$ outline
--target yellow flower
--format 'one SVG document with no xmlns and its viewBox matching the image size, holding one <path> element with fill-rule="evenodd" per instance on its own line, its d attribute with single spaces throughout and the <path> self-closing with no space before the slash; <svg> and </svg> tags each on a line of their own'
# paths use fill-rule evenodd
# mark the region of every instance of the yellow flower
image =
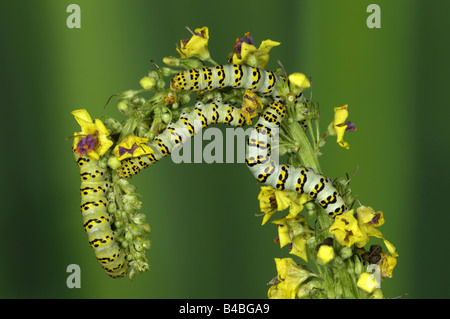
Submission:
<svg viewBox="0 0 450 319">
<path fill-rule="evenodd" d="M 333 247 L 331 246 L 325 245 L 321 245 L 317 254 L 317 257 L 321 264 L 325 265 L 335 257 L 335 253 Z"/>
<path fill-rule="evenodd" d="M 135 136 L 131 135 L 122 140 L 113 150 L 113 154 L 121 161 L 124 159 L 132 157 L 137 157 L 145 155 L 152 154 L 153 152 L 151 148 L 147 144 L 150 140 L 147 138 L 142 138 Z"/>
<path fill-rule="evenodd" d="M 293 216 L 289 214 L 281 219 L 276 220 L 272 222 L 278 226 L 278 240 L 281 248 L 288 244 L 291 244 L 290 249 L 290 253 L 299 257 L 308 262 L 307 255 L 307 239 L 310 238 L 313 231 L 309 226 L 305 218 L 301 215 Z"/>
<path fill-rule="evenodd" d="M 74 116 L 81 128 L 81 132 L 74 132 L 74 141 L 73 146 L 74 152 L 79 154 L 79 156 L 87 155 L 92 158 L 98 160 L 114 143 L 106 137 L 110 134 L 100 119 L 97 119 L 93 122 L 86 109 L 80 109 L 70 112 Z"/>
<path fill-rule="evenodd" d="M 395 246 L 385 239 L 380 231 L 376 228 L 384 224 L 385 220 L 382 211 L 376 212 L 371 207 L 361 206 L 357 208 L 357 218 L 359 226 L 364 236 L 364 238 L 359 242 L 357 244 L 358 247 L 363 247 L 369 242 L 370 236 L 383 239 L 388 251 L 395 257 L 399 255 L 394 251 L 396 250 Z"/>
<path fill-rule="evenodd" d="M 291 91 L 296 95 L 297 95 L 305 89 L 310 88 L 310 82 L 306 76 L 304 74 L 300 73 L 294 73 L 288 76 Z"/>
<path fill-rule="evenodd" d="M 334 222 L 330 227 L 330 233 L 333 234 L 340 244 L 345 246 L 350 247 L 354 244 L 359 242 L 365 239 L 364 235 L 361 230 L 356 219 L 353 214 L 353 209 L 341 215 L 337 216 Z"/>
<path fill-rule="evenodd" d="M 234 48 L 235 53 L 233 55 L 231 59 L 231 63 L 236 64 L 245 64 L 249 66 L 256 67 L 264 69 L 268 62 L 269 58 L 269 53 L 272 48 L 281 44 L 280 42 L 269 40 L 263 40 L 258 49 L 254 46 L 254 42 L 248 31 L 243 39 L 236 39 L 236 45 Z"/>
<path fill-rule="evenodd" d="M 258 198 L 260 202 L 260 210 L 265 213 L 262 223 L 263 225 L 268 221 L 275 211 L 282 211 L 289 207 L 289 211 L 291 216 L 295 217 L 303 208 L 303 204 L 312 199 L 305 194 L 298 196 L 298 193 L 293 191 L 281 191 L 273 188 L 269 186 L 262 186 Z"/>
<path fill-rule="evenodd" d="M 209 31 L 207 26 L 202 28 L 198 28 L 193 32 L 188 28 L 192 35 L 190 39 L 181 40 L 180 44 L 181 48 L 177 48 L 177 50 L 183 58 L 188 58 L 193 56 L 201 59 L 202 60 L 210 60 L 210 55 L 208 49 Z"/>
<path fill-rule="evenodd" d="M 395 257 L 386 253 L 382 255 L 381 263 L 379 265 L 381 272 L 381 278 L 382 280 L 386 278 L 387 277 L 392 278 L 392 274 L 393 270 L 397 263 L 397 261 Z"/>
<path fill-rule="evenodd" d="M 290 258 L 275 258 L 275 261 L 278 274 L 277 278 L 280 282 L 276 285 L 269 288 L 268 295 L 269 299 L 295 299 L 298 290 L 303 283 L 312 277 L 318 277 L 306 268 L 296 263 Z"/>
<path fill-rule="evenodd" d="M 337 143 L 342 147 L 349 149 L 349 144 L 343 140 L 344 134 L 347 131 L 356 131 L 357 129 L 354 124 L 347 120 L 349 114 L 348 111 L 348 104 L 343 106 L 334 108 L 335 115 L 334 120 L 328 127 L 328 134 L 337 136 Z"/>
<path fill-rule="evenodd" d="M 244 117 L 247 125 L 251 125 L 252 123 L 252 119 L 258 115 L 257 110 L 257 108 L 263 109 L 264 106 L 260 101 L 257 95 L 251 91 L 250 90 L 246 90 L 243 97 L 243 101 L 241 109 L 241 113 Z"/>
<path fill-rule="evenodd" d="M 366 272 L 365 272 L 360 275 L 360 276 L 357 283 L 357 286 L 361 289 L 369 293 L 372 293 L 375 289 L 379 288 L 379 282 L 377 281 L 375 276 Z"/>
</svg>

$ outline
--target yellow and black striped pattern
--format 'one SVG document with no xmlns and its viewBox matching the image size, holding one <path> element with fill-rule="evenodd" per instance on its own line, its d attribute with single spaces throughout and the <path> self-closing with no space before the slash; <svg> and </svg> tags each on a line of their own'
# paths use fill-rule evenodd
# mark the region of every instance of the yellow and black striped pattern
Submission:
<svg viewBox="0 0 450 319">
<path fill-rule="evenodd" d="M 114 278 L 124 277 L 127 272 L 127 265 L 124 254 L 120 249 L 118 243 L 114 240 L 115 235 L 111 228 L 111 218 L 107 210 L 108 201 L 106 195 L 107 190 L 111 186 L 109 181 L 106 180 L 106 170 L 99 167 L 98 162 L 86 156 L 80 156 L 75 153 L 76 161 L 80 169 L 81 185 L 80 189 L 81 195 L 81 210 L 83 218 L 83 224 L 84 228 L 87 233 L 89 242 L 94 251 L 96 257 L 108 275 Z"/>
<path fill-rule="evenodd" d="M 272 72 L 253 67 L 244 66 L 239 64 L 229 64 L 212 67 L 206 67 L 198 69 L 184 70 L 175 75 L 171 83 L 171 87 L 176 90 L 195 91 L 208 91 L 217 88 L 231 87 L 236 88 L 244 88 L 268 96 L 272 96 L 276 101 L 281 99 L 275 86 L 276 82 L 282 81 L 282 77 Z"/>
</svg>

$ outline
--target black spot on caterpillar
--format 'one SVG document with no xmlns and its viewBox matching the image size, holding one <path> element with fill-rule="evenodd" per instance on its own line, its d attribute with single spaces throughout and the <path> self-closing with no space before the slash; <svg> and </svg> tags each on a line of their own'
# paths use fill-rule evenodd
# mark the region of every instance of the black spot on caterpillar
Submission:
<svg viewBox="0 0 450 319">
<path fill-rule="evenodd" d="M 114 239 L 115 235 L 111 227 L 111 218 L 107 210 L 108 201 L 106 197 L 106 193 L 111 184 L 106 178 L 106 169 L 101 168 L 98 164 L 98 161 L 85 156 L 76 154 L 74 148 L 75 159 L 80 169 L 81 185 L 80 189 L 81 195 L 81 210 L 83 217 L 83 224 L 88 236 L 89 243 L 94 250 L 96 257 L 107 274 L 114 278 L 124 277 L 127 272 L 127 265 L 124 254 L 120 249 L 116 240 Z"/>
</svg>

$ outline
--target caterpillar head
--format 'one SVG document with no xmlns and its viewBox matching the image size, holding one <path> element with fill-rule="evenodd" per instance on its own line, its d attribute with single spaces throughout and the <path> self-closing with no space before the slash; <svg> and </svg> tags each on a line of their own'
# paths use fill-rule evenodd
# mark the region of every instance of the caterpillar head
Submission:
<svg viewBox="0 0 450 319">
<path fill-rule="evenodd" d="M 175 90 L 181 90 L 185 89 L 187 82 L 186 84 L 186 79 L 185 72 L 183 71 L 181 71 L 172 78 L 171 83 L 171 88 Z"/>
</svg>

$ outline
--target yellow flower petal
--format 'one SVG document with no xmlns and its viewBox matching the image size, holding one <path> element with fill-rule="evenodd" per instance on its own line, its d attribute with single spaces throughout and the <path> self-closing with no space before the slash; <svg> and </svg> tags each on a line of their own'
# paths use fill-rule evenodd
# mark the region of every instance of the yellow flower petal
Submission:
<svg viewBox="0 0 450 319">
<path fill-rule="evenodd" d="M 396 258 L 388 254 L 384 254 L 383 256 L 382 254 L 382 260 L 380 264 L 379 264 L 381 271 L 381 279 L 385 279 L 386 277 L 391 278 L 392 278 L 393 269 L 394 269 L 397 263 L 397 262 Z"/>
<path fill-rule="evenodd" d="M 292 242 L 292 248 L 290 252 L 289 253 L 297 256 L 301 258 L 307 262 L 308 260 L 306 247 L 307 249 L 307 240 L 302 236 L 295 236 Z"/>
<path fill-rule="evenodd" d="M 253 92 L 249 90 L 246 90 L 243 97 L 243 101 L 241 109 L 241 113 L 245 119 L 247 125 L 251 125 L 252 123 L 252 119 L 258 115 L 257 110 L 258 108 L 263 109 L 264 106 L 260 101 L 257 95 Z"/>
<path fill-rule="evenodd" d="M 93 149 L 89 149 L 86 154 L 90 157 L 98 160 L 101 155 L 105 154 L 108 149 L 113 145 L 113 142 L 106 137 L 110 134 L 107 129 L 101 120 L 97 119 L 93 122 L 89 114 L 86 109 L 79 109 L 71 112 L 80 126 L 82 131 L 74 133 L 74 142 L 73 147 L 75 151 L 79 152 L 78 145 L 81 140 L 85 138 L 89 135 L 94 138 L 95 144 Z"/>
<path fill-rule="evenodd" d="M 347 109 L 349 105 L 345 105 L 343 106 L 334 108 L 335 114 L 333 125 L 335 133 L 336 136 L 337 134 L 337 143 L 342 147 L 349 149 L 349 144 L 343 140 L 344 134 L 347 128 L 347 125 L 345 124 L 349 114 Z"/>
<path fill-rule="evenodd" d="M 137 157 L 145 155 L 152 154 L 153 153 L 152 149 L 148 146 L 149 138 L 143 138 L 131 135 L 122 140 L 118 145 L 114 148 L 113 153 L 118 159 L 120 161 L 127 158 L 133 157 Z M 121 156 L 119 151 L 125 149 L 125 151 Z"/>
<path fill-rule="evenodd" d="M 312 277 L 318 277 L 313 273 L 308 270 L 308 269 L 297 264 L 290 258 L 275 258 L 275 261 L 278 274 L 277 278 L 280 282 L 276 286 L 272 286 L 269 290 L 268 294 L 269 298 L 273 298 L 294 299 L 300 286 L 307 280 Z"/>
<path fill-rule="evenodd" d="M 177 48 L 177 52 L 178 51 L 182 57 L 188 58 L 192 56 L 196 56 L 202 59 L 209 59 L 210 55 L 207 47 L 209 38 L 209 31 L 207 27 L 197 28 L 192 36 L 186 44 L 183 39 L 181 42 L 181 48 Z"/>
<path fill-rule="evenodd" d="M 384 239 L 384 243 L 389 252 L 393 257 L 397 257 L 398 255 L 397 251 L 396 253 L 396 248 L 393 244 L 388 241 L 389 240 Z"/>
<path fill-rule="evenodd" d="M 380 286 L 376 279 L 374 275 L 366 272 L 365 272 L 360 275 L 360 276 L 357 283 L 357 286 L 361 289 L 369 293 L 371 293 Z"/>
<path fill-rule="evenodd" d="M 330 233 L 332 233 L 341 245 L 345 246 L 350 247 L 354 244 L 366 240 L 366 237 L 359 227 L 358 223 L 356 219 L 353 214 L 353 209 L 349 211 L 336 217 L 335 221 L 330 227 Z"/>
<path fill-rule="evenodd" d="M 78 110 L 72 111 L 71 114 L 73 115 L 80 126 L 83 134 L 91 134 L 95 133 L 96 129 L 96 127 L 86 109 L 80 109 Z"/>
<path fill-rule="evenodd" d="M 290 243 L 291 243 L 291 240 L 288 227 L 284 225 L 278 225 L 278 235 L 280 247 L 281 248 Z"/>
<path fill-rule="evenodd" d="M 235 53 L 232 58 L 232 64 L 245 64 L 253 67 L 257 67 L 263 69 L 265 68 L 268 62 L 269 58 L 269 51 L 274 47 L 281 44 L 278 42 L 267 39 L 269 40 L 263 40 L 258 49 L 253 45 L 242 41 L 241 46 L 241 51 L 240 55 Z"/>
<path fill-rule="evenodd" d="M 308 78 L 302 73 L 292 73 L 294 74 L 290 74 L 288 78 L 291 85 L 291 90 L 297 89 L 295 90 L 300 92 L 297 93 L 299 93 L 305 89 L 310 88 L 310 82 Z"/>
<path fill-rule="evenodd" d="M 278 46 L 282 43 L 275 41 L 273 41 L 269 39 L 262 41 L 259 48 L 258 49 L 259 52 L 265 53 L 269 53 L 272 48 L 276 46 Z"/>
</svg>

